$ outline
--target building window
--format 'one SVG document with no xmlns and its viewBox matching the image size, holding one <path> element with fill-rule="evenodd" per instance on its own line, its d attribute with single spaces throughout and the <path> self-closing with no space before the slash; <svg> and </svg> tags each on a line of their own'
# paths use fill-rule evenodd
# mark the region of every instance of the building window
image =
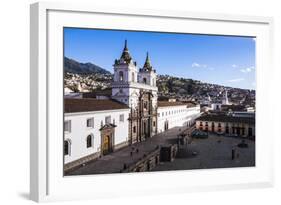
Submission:
<svg viewBox="0 0 281 205">
<path fill-rule="evenodd" d="M 106 116 L 105 119 L 105 124 L 110 124 L 111 122 L 111 116 Z"/>
<path fill-rule="evenodd" d="M 153 121 L 153 127 L 156 127 L 156 121 Z"/>
<path fill-rule="evenodd" d="M 218 127 L 221 127 L 221 123 L 218 123 Z"/>
<path fill-rule="evenodd" d="M 121 83 L 124 79 L 123 71 L 119 71 L 119 80 Z"/>
<path fill-rule="evenodd" d="M 248 129 L 248 136 L 252 137 L 253 135 L 253 130 L 250 126 Z"/>
<path fill-rule="evenodd" d="M 64 155 L 70 155 L 70 147 L 71 143 L 70 145 L 70 140 L 64 140 Z"/>
<path fill-rule="evenodd" d="M 92 135 L 88 135 L 86 140 L 87 146 L 87 148 L 92 147 Z"/>
<path fill-rule="evenodd" d="M 124 122 L 124 114 L 120 114 L 119 116 L 119 120 L 120 122 Z"/>
<path fill-rule="evenodd" d="M 158 113 L 158 117 L 160 117 L 160 113 Z"/>
<path fill-rule="evenodd" d="M 203 126 L 203 124 L 201 120 L 200 122 L 200 126 Z"/>
<path fill-rule="evenodd" d="M 208 131 L 208 122 L 205 122 L 205 131 Z"/>
<path fill-rule="evenodd" d="M 133 133 L 136 133 L 136 126 L 134 126 L 133 129 Z"/>
<path fill-rule="evenodd" d="M 132 74 L 132 82 L 135 82 L 135 75 L 133 71 Z"/>
<path fill-rule="evenodd" d="M 143 102 L 145 103 L 143 104 L 144 106 L 145 111 L 147 108 L 147 102 Z"/>
<path fill-rule="evenodd" d="M 226 131 L 225 130 L 226 134 L 229 134 L 229 129 L 228 124 L 225 129 Z"/>
<path fill-rule="evenodd" d="M 94 128 L 94 118 L 90 118 L 88 119 L 87 120 L 87 127 Z"/>
<path fill-rule="evenodd" d="M 147 83 L 147 79 L 145 78 L 143 78 L 143 83 L 146 84 Z"/>
<path fill-rule="evenodd" d="M 69 120 L 67 121 L 65 121 L 64 124 L 64 131 L 67 132 L 71 132 L 71 121 Z"/>
</svg>

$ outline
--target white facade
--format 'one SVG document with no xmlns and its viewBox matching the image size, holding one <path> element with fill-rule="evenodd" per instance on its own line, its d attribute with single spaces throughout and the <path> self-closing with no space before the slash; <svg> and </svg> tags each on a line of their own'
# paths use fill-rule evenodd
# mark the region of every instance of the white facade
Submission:
<svg viewBox="0 0 281 205">
<path fill-rule="evenodd" d="M 131 108 L 132 107 L 133 109 L 136 108 L 139 102 L 140 91 L 143 90 L 152 91 L 150 92 L 154 95 L 153 96 L 152 102 L 154 107 L 157 106 L 157 95 L 158 89 L 156 86 L 152 86 L 140 83 L 135 82 L 121 83 L 117 82 L 113 82 L 112 85 L 112 98 L 121 102 L 125 104 Z"/>
<path fill-rule="evenodd" d="M 147 52 L 146 60 L 143 68 L 141 69 L 138 68 L 136 62 L 132 59 L 127 46 L 127 42 L 126 40 L 123 52 L 119 60 L 116 60 L 114 66 L 114 82 L 112 82 L 112 98 L 127 105 L 131 108 L 135 109 L 138 105 L 139 101 L 140 93 L 141 90 L 151 92 L 153 96 L 152 102 L 152 106 L 156 109 L 157 103 L 157 95 L 158 89 L 156 85 L 156 71 L 151 68 L 149 57 Z"/>
<path fill-rule="evenodd" d="M 70 122 L 70 131 L 65 131 L 65 135 L 64 140 L 70 143 L 69 149 L 69 153 L 65 157 L 65 164 L 79 159 L 92 154 L 101 152 L 101 134 L 100 129 L 105 123 L 105 118 L 110 116 L 111 123 L 116 125 L 115 129 L 114 140 L 114 146 L 128 141 L 128 120 L 130 109 L 119 109 L 117 110 L 94 111 L 90 112 L 69 113 L 65 113 L 65 122 Z M 92 146 L 87 148 L 87 138 L 90 134 L 92 137 Z M 87 119 L 94 119 L 93 127 L 87 127 Z M 120 115 L 123 115 L 124 122 L 120 121 Z"/>
<path fill-rule="evenodd" d="M 224 95 L 224 99 L 222 100 L 222 104 L 224 105 L 228 105 L 231 103 L 229 103 L 227 90 L 226 90 Z"/>
<path fill-rule="evenodd" d="M 211 106 L 211 110 L 221 110 L 221 108 L 222 104 L 220 103 L 212 103 Z"/>
<path fill-rule="evenodd" d="M 187 105 L 179 105 L 175 106 L 172 106 L 158 107 L 158 133 L 164 132 L 165 130 L 178 126 L 188 126 L 192 125 L 195 121 L 196 118 L 200 116 L 200 107 L 201 106 L 197 105 L 193 107 L 187 107 Z M 166 125 L 167 127 L 164 126 Z"/>
</svg>

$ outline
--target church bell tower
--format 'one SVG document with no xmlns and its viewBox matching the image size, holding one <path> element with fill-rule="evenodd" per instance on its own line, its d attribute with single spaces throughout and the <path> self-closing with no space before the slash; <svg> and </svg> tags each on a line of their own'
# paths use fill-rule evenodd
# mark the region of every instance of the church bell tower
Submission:
<svg viewBox="0 0 281 205">
<path fill-rule="evenodd" d="M 114 68 L 114 79 L 112 85 L 112 98 L 118 101 L 128 105 L 130 107 L 136 104 L 136 97 L 134 97 L 134 90 L 131 86 L 135 83 L 137 83 L 137 79 L 138 73 L 137 64 L 132 58 L 128 48 L 127 41 L 126 39 L 123 51 L 120 58 L 115 60 L 115 62 L 113 66 Z"/>
</svg>

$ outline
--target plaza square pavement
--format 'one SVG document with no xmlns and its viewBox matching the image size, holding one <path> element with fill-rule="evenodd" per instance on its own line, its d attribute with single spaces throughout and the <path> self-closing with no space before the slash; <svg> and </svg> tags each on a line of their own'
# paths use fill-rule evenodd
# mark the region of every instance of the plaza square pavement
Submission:
<svg viewBox="0 0 281 205">
<path fill-rule="evenodd" d="M 185 170 L 190 169 L 220 168 L 229 167 L 242 167 L 255 166 L 255 141 L 245 140 L 249 147 L 247 148 L 238 148 L 237 144 L 241 142 L 241 138 L 234 138 L 222 136 L 218 136 L 214 134 L 210 134 L 208 139 L 193 139 L 191 143 L 186 145 L 181 145 L 176 159 L 171 162 L 162 162 L 151 171 Z M 177 135 L 187 127 L 175 127 L 146 140 L 135 144 L 131 146 L 128 146 L 117 151 L 104 156 L 68 172 L 64 175 L 75 175 L 106 174 L 109 173 L 119 173 L 124 168 L 124 164 L 129 165 L 135 163 L 141 159 L 144 155 L 149 153 L 156 149 L 157 146 L 172 144 L 177 144 Z M 234 147 L 236 158 L 232 161 L 232 150 Z"/>
<path fill-rule="evenodd" d="M 245 139 L 245 143 L 248 143 L 248 148 L 239 148 L 237 145 L 243 140 L 241 138 L 237 138 L 224 136 L 219 136 L 215 134 L 209 134 L 209 137 L 206 139 L 194 139 L 191 143 L 184 147 L 180 148 L 177 157 L 173 162 L 169 162 L 161 163 L 151 171 L 185 170 L 196 169 L 225 168 L 240 167 L 250 167 L 255 166 L 255 142 L 251 140 Z M 236 150 L 235 151 L 235 157 L 236 158 L 232 159 L 232 149 Z"/>
</svg>

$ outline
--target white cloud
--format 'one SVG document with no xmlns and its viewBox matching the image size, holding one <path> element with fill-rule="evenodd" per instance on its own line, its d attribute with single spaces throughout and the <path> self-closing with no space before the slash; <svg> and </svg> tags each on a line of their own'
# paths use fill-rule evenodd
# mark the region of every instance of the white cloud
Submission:
<svg viewBox="0 0 281 205">
<path fill-rule="evenodd" d="M 200 64 L 196 62 L 193 62 L 191 65 L 192 68 L 201 68 L 206 69 L 212 71 L 216 69 L 213 67 L 209 67 L 208 65 L 204 64 Z"/>
<path fill-rule="evenodd" d="M 200 64 L 199 64 L 195 62 L 193 64 L 192 62 L 192 67 L 200 67 Z"/>
<path fill-rule="evenodd" d="M 253 67 L 249 67 L 242 69 L 239 70 L 244 73 L 248 73 L 252 72 L 255 68 L 252 66 Z"/>
<path fill-rule="evenodd" d="M 235 64 L 232 64 L 233 69 L 234 68 L 235 68 L 239 67 Z"/>
<path fill-rule="evenodd" d="M 227 81 L 229 82 L 240 82 L 244 80 L 244 78 L 235 78 L 237 79 L 231 79 Z"/>
<path fill-rule="evenodd" d="M 194 64 L 193 62 L 191 66 L 195 68 L 207 68 L 207 65 L 205 64 L 201 64 L 194 62 Z"/>
<path fill-rule="evenodd" d="M 256 42 L 256 38 L 255 37 L 251 39 L 254 40 L 252 41 Z"/>
</svg>

